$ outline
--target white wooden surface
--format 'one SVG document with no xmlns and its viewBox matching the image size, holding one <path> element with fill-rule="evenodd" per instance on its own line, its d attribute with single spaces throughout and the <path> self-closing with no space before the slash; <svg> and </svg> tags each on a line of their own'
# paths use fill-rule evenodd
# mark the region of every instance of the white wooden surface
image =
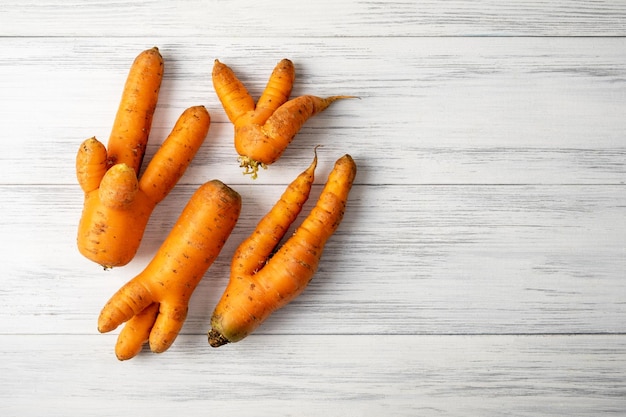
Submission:
<svg viewBox="0 0 626 417">
<path fill-rule="evenodd" d="M 0 163 L 0 239 L 3 256 L 0 292 L 0 414 L 4 416 L 151 416 L 228 414 L 235 416 L 581 416 L 626 414 L 626 2 L 620 1 L 333 1 L 137 1 L 120 2 L 4 1 L 0 6 L 0 114 L 2 119 Z M 136 259 L 126 267 L 106 271 L 80 257 L 75 247 L 75 232 L 83 199 L 74 176 L 74 158 L 79 143 L 92 134 L 106 141 L 130 62 L 139 51 L 157 45 L 167 65 L 147 158 L 151 157 L 184 107 L 204 103 L 213 118 L 208 139 L 180 184 L 155 211 Z M 308 165 L 315 144 L 322 144 L 315 194 L 336 158 L 349 151 L 360 167 L 344 221 L 327 246 L 318 273 L 304 294 L 243 341 L 214 350 L 205 341 L 211 312 L 228 278 L 229 255 L 283 191 L 286 182 Z M 159 356 L 146 351 L 129 362 L 117 362 L 113 352 L 116 334 L 98 335 L 96 321 L 99 310 L 112 293 L 146 265 L 196 186 L 217 177 L 243 194 L 243 215 L 225 248 L 192 297 L 188 321 L 172 348 Z M 280 161 L 253 182 L 237 168 L 229 124 L 212 89 L 209 72 L 216 57 L 232 66 L 257 97 L 274 65 L 283 56 L 295 61 L 297 74 L 294 94 L 354 94 L 362 100 L 340 102 L 309 121 Z"/>
</svg>

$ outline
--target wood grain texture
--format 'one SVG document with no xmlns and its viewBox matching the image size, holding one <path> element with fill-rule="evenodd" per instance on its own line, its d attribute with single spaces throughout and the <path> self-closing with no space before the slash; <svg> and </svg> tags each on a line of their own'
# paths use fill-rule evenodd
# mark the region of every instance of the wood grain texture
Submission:
<svg viewBox="0 0 626 417">
<path fill-rule="evenodd" d="M 173 3 L 151 0 L 116 2 L 113 8 L 109 3 L 93 0 L 74 4 L 58 0 L 48 0 L 44 2 L 26 2 L 8 1 L 3 3 L 3 26 L 0 33 L 5 36 L 94 36 L 115 38 L 121 36 L 159 36 L 165 32 L 178 36 L 202 36 L 235 38 L 246 36 L 267 38 L 274 37 L 322 37 L 460 36 L 624 36 L 626 32 L 626 4 L 620 1 L 600 0 L 582 0 L 545 2 L 533 0 L 506 2 L 495 0 L 415 1 L 411 0 L 381 1 L 354 0 L 340 1 L 322 0 L 300 3 L 296 6 L 291 3 L 267 2 L 182 0 Z"/>
<path fill-rule="evenodd" d="M 13 183 L 17 175 L 22 183 L 74 184 L 73 161 L 79 142 L 94 135 L 106 142 L 129 64 L 137 52 L 158 43 L 166 60 L 165 76 L 150 143 L 149 156 L 155 152 L 184 108 L 203 103 L 211 113 L 212 125 L 205 145 L 183 181 L 196 185 L 216 175 L 228 183 L 244 183 L 232 144 L 232 129 L 211 86 L 210 69 L 215 56 L 232 65 L 257 98 L 272 67 L 283 55 L 293 58 L 297 67 L 295 94 L 355 94 L 362 99 L 339 102 L 307 123 L 280 162 L 271 167 L 275 175 L 261 175 L 264 182 L 281 183 L 308 164 L 313 147 L 322 143 L 329 160 L 348 152 L 361 161 L 358 183 L 380 184 L 623 184 L 626 180 L 626 144 L 622 136 L 626 129 L 626 38 L 496 38 L 439 38 L 347 39 L 237 39 L 231 42 L 198 43 L 193 39 L 145 38 L 120 40 L 120 46 L 103 44 L 101 39 L 17 39 L 4 40 L 0 59 L 8 64 L 0 67 L 0 86 L 7 101 L 5 131 L 20 132 L 20 140 L 0 156 L 4 183 Z M 47 109 L 37 115 L 38 123 L 30 123 L 34 101 Z M 255 49 L 261 58 L 247 59 L 244 48 Z M 38 170 L 30 169 L 32 159 L 37 158 Z M 379 150 L 382 143 L 388 151 L 382 158 Z M 396 50 L 411 51 L 398 56 Z"/>
<path fill-rule="evenodd" d="M 4 1 L 0 7 L 0 195 L 0 248 L 3 254 L 0 283 L 0 416 L 197 415 L 217 414 L 267 416 L 622 416 L 626 407 L 626 146 L 626 2 L 602 0 L 551 1 L 318 1 L 301 3 L 208 0 L 83 1 Z M 206 142 L 175 190 L 155 210 L 136 260 L 124 268 L 106 271 L 78 255 L 74 238 L 83 199 L 73 169 L 79 142 L 92 135 L 107 140 L 129 64 L 139 51 L 158 45 L 165 59 L 165 75 L 146 159 L 151 158 L 185 107 L 202 104 L 209 109 L 213 122 Z M 254 334 L 239 343 L 212 350 L 206 340 L 210 314 L 227 282 L 231 254 L 292 179 L 311 162 L 313 146 L 322 144 L 310 208 L 335 160 L 348 151 L 360 166 L 343 223 L 327 245 L 318 273 L 300 298 L 275 314 Z M 107 298 L 148 263 L 195 188 L 217 177 L 243 194 L 243 214 L 226 246 L 193 295 L 188 320 L 171 349 L 159 356 L 146 351 L 127 363 L 117 362 L 113 350 L 116 334 L 98 335 L 95 321 Z M 276 62 L 286 56 L 296 63 L 294 94 L 353 94 L 361 99 L 340 102 L 309 121 L 281 159 L 254 182 L 241 174 L 232 145 L 232 129 L 213 91 L 209 72 L 216 57 L 232 66 L 257 98 Z"/>
<path fill-rule="evenodd" d="M 49 416 L 85 415 L 102 416 L 129 414 L 136 415 L 167 416 L 185 411 L 186 415 L 224 414 L 266 416 L 285 416 L 305 414 L 309 416 L 343 415 L 364 417 L 385 415 L 404 416 L 530 415 L 557 416 L 620 415 L 626 406 L 626 385 L 623 379 L 626 358 L 621 337 L 607 336 L 350 336 L 292 336 L 278 337 L 253 335 L 238 344 L 211 350 L 203 337 L 182 336 L 167 353 L 158 356 L 148 353 L 131 362 L 118 363 L 109 348 L 116 341 L 112 336 L 55 338 L 33 335 L 0 337 L 3 349 L 15 359 L 2 364 L 0 408 L 4 415 L 35 415 L 44 409 Z M 51 361 L 64 372 L 49 373 Z M 30 383 L 15 384 L 16 379 Z"/>
<path fill-rule="evenodd" d="M 358 185 L 352 190 L 345 219 L 326 247 L 318 272 L 306 292 L 259 330 L 263 334 L 482 334 L 625 333 L 626 256 L 626 194 L 621 186 L 440 186 Z M 109 297 L 147 263 L 165 237 L 194 187 L 178 186 L 156 210 L 136 259 L 127 267 L 106 271 L 80 257 L 75 247 L 75 232 L 82 196 L 77 186 L 3 187 L 6 218 L 0 224 L 0 233 L 11 238 L 11 245 L 5 248 L 5 276 L 16 277 L 0 296 L 2 333 L 94 333 L 97 314 Z M 231 253 L 282 192 L 283 186 L 257 185 L 234 186 L 243 197 L 242 216 L 226 246 L 194 294 L 184 332 L 203 334 L 208 330 L 210 314 L 227 282 Z M 16 222 L 25 205 L 38 214 Z M 11 320 L 19 310 L 20 321 Z M 312 198 L 321 190 L 316 185 Z"/>
</svg>

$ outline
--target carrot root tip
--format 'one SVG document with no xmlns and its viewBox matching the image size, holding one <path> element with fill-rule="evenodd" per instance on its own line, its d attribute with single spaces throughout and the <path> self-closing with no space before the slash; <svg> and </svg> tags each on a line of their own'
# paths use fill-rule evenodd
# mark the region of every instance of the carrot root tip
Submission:
<svg viewBox="0 0 626 417">
<path fill-rule="evenodd" d="M 208 334 L 208 339 L 210 346 L 216 348 L 229 343 L 228 339 L 225 337 L 218 331 L 214 329 L 211 329 Z"/>
<path fill-rule="evenodd" d="M 267 169 L 267 164 L 255 160 L 247 156 L 239 156 L 238 160 L 240 164 L 239 166 L 244 169 L 243 175 L 251 175 L 251 179 L 257 179 L 258 173 L 259 168 Z"/>
<path fill-rule="evenodd" d="M 334 101 L 345 99 L 362 99 L 358 96 L 348 95 L 336 95 L 334 96 L 330 96 L 325 99 L 329 100 Z"/>
</svg>

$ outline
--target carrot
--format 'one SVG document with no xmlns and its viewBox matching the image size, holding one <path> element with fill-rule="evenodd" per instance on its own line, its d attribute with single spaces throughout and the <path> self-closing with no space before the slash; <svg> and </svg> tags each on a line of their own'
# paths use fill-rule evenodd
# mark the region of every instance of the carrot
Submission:
<svg viewBox="0 0 626 417">
<path fill-rule="evenodd" d="M 124 163 L 133 168 L 138 175 L 145 151 L 157 102 L 163 74 L 164 64 L 163 59 L 157 47 L 153 47 L 140 53 L 136 58 L 131 66 L 122 94 L 122 98 L 117 111 L 108 143 L 108 156 L 110 164 Z"/>
<path fill-rule="evenodd" d="M 156 353 L 164 352 L 172 345 L 186 319 L 190 297 L 208 269 L 217 257 L 238 220 L 241 208 L 241 198 L 239 194 L 218 180 L 212 180 L 202 185 L 191 197 L 169 234 L 146 268 L 117 291 L 104 306 L 98 319 L 98 330 L 103 333 L 111 331 L 126 321 L 125 326 L 119 335 L 116 345 L 116 356 L 121 360 L 130 359 L 140 352 L 142 345 L 148 342 L 151 350 Z"/>
<path fill-rule="evenodd" d="M 156 205 L 164 199 L 182 176 L 207 135 L 210 124 L 210 115 L 204 106 L 194 106 L 185 110 L 178 119 L 172 131 L 157 151 L 139 179 L 135 168 L 124 161 L 110 166 L 106 148 L 95 138 L 88 139 L 81 144 L 76 159 L 76 169 L 78 181 L 84 192 L 84 206 L 78 227 L 77 244 L 80 253 L 89 259 L 107 268 L 125 265 L 135 256 L 143 236 L 148 220 Z"/>
<path fill-rule="evenodd" d="M 317 268 L 326 242 L 335 231 L 342 220 L 349 192 L 356 174 L 356 165 L 350 155 L 344 155 L 335 164 L 315 206 L 290 238 L 272 255 L 278 243 L 298 215 L 309 196 L 316 164 L 316 157 L 308 169 L 301 173 L 287 188 L 280 199 L 258 224 L 255 230 L 237 249 L 232 260 L 230 278 L 226 288 L 213 313 L 208 338 L 211 346 L 216 347 L 241 340 L 251 333 L 275 311 L 286 305 L 300 294 L 311 280 Z"/>
<path fill-rule="evenodd" d="M 339 99 L 349 98 L 349 96 L 335 96 L 324 98 L 309 95 L 305 95 L 293 99 L 280 106 L 263 124 L 251 123 L 238 123 L 235 127 L 235 147 L 239 155 L 240 166 L 246 169 L 243 173 L 250 173 L 253 178 L 257 178 L 258 167 L 264 168 L 278 160 L 306 121 L 312 116 L 326 109 L 330 104 Z"/>
<path fill-rule="evenodd" d="M 324 110 L 336 100 L 354 97 L 352 96 L 338 95 L 325 98 L 309 95 L 305 95 L 289 100 L 295 76 L 295 71 L 292 61 L 283 58 L 275 67 L 261 96 L 255 105 L 247 89 L 228 66 L 215 59 L 212 75 L 215 90 L 229 119 L 234 125 L 234 140 L 235 148 L 239 155 L 240 166 L 244 168 L 244 174 L 251 174 L 252 178 L 257 178 L 259 167 L 265 168 L 278 160 L 306 121 L 314 115 Z"/>
<path fill-rule="evenodd" d="M 274 111 L 289 100 L 295 78 L 295 69 L 292 61 L 287 59 L 282 59 L 275 67 L 271 74 L 264 90 L 257 102 L 255 107 L 255 111 L 247 114 L 254 116 L 254 119 L 246 121 L 245 123 L 254 123 L 261 124 L 265 122 Z"/>
<path fill-rule="evenodd" d="M 97 189 L 108 168 L 107 151 L 106 147 L 94 137 L 84 141 L 79 148 L 76 160 L 77 181 L 85 193 L 92 191 Z"/>
<path fill-rule="evenodd" d="M 147 341 L 149 341 L 150 333 L 158 315 L 160 304 L 154 302 L 128 320 L 118 336 L 115 348 L 115 353 L 118 359 L 122 361 L 130 359 L 139 354 Z"/>
<path fill-rule="evenodd" d="M 242 82 L 238 79 L 230 68 L 216 59 L 214 63 L 212 74 L 212 81 L 218 97 L 222 103 L 223 107 L 228 118 L 233 124 L 240 117 L 250 111 L 254 110 L 255 102 Z"/>
</svg>

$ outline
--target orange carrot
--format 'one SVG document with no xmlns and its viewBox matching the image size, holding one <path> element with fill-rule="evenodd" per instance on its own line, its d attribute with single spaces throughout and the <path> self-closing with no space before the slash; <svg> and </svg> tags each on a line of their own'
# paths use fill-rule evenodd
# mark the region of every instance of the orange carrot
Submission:
<svg viewBox="0 0 626 417">
<path fill-rule="evenodd" d="M 97 189 L 108 168 L 107 153 L 106 147 L 94 137 L 84 141 L 79 148 L 76 160 L 76 167 L 78 183 L 85 193 L 92 191 Z"/>
<path fill-rule="evenodd" d="M 136 169 L 124 162 L 109 166 L 107 160 L 111 159 L 103 145 L 94 138 L 87 139 L 79 148 L 76 160 L 76 168 L 78 181 L 85 194 L 84 205 L 78 228 L 77 245 L 80 253 L 89 259 L 107 268 L 125 265 L 135 256 L 143 236 L 148 220 L 156 205 L 163 200 L 182 176 L 207 135 L 210 124 L 210 115 L 204 106 L 195 106 L 187 109 L 182 113 L 172 131 L 152 158 L 141 178 L 137 179 Z"/>
<path fill-rule="evenodd" d="M 149 342 L 150 349 L 156 353 L 162 353 L 170 347 L 179 333 L 186 319 L 190 297 L 208 269 L 217 257 L 238 220 L 241 208 L 241 198 L 239 194 L 218 180 L 213 180 L 202 185 L 192 196 L 169 234 L 151 261 L 142 272 L 119 289 L 104 306 L 98 319 L 98 330 L 102 333 L 112 331 L 126 321 L 126 325 L 120 333 L 116 345 L 116 356 L 121 360 L 130 359 L 138 353 L 145 342 Z"/>
<path fill-rule="evenodd" d="M 140 353 L 145 343 L 149 341 L 150 333 L 158 315 L 160 304 L 154 302 L 128 320 L 120 332 L 118 336 L 115 348 L 115 354 L 120 361 L 131 359 Z"/>
<path fill-rule="evenodd" d="M 263 124 L 249 123 L 236 123 L 235 128 L 235 148 L 238 153 L 241 167 L 245 168 L 244 173 L 251 174 L 255 179 L 258 172 L 258 167 L 266 167 L 278 160 L 306 121 L 312 116 L 326 109 L 330 104 L 339 99 L 349 98 L 349 96 L 335 96 L 324 98 L 308 95 L 304 95 L 293 99 L 280 106 Z"/>
<path fill-rule="evenodd" d="M 230 68 L 216 59 L 214 63 L 212 74 L 212 81 L 218 97 L 222 103 L 226 114 L 230 121 L 233 123 L 244 114 L 250 111 L 254 110 L 255 104 L 247 89 Z"/>
<path fill-rule="evenodd" d="M 108 143 L 108 156 L 110 165 L 124 163 L 133 168 L 138 176 L 152 124 L 153 115 L 157 105 L 158 96 L 163 75 L 164 63 L 157 46 L 139 53 L 131 66 L 123 91 L 122 96 L 114 122 Z"/>
<path fill-rule="evenodd" d="M 289 100 L 295 76 L 294 64 L 289 60 L 283 59 L 277 65 L 272 73 L 264 91 L 256 105 L 245 87 L 228 66 L 215 59 L 212 75 L 214 87 L 229 119 L 234 125 L 234 144 L 239 156 L 240 165 L 245 169 L 243 174 L 251 174 L 252 178 L 257 178 L 259 167 L 265 168 L 278 160 L 306 121 L 314 115 L 324 110 L 336 100 L 354 97 L 341 95 L 324 98 L 308 95 Z"/>
<path fill-rule="evenodd" d="M 250 112 L 246 115 L 251 118 L 247 120 L 242 120 L 243 123 L 250 123 L 263 124 L 271 116 L 274 111 L 289 100 L 295 77 L 295 69 L 292 61 L 283 58 L 275 67 L 269 78 L 265 88 L 262 94 L 257 101 L 254 112 Z"/>
<path fill-rule="evenodd" d="M 271 256 L 277 244 L 298 215 L 309 196 L 317 159 L 290 184 L 277 203 L 259 223 L 254 231 L 237 249 L 232 259 L 230 280 L 213 313 L 208 338 L 211 346 L 216 347 L 241 340 L 251 333 L 275 311 L 289 303 L 303 291 L 315 273 L 326 242 L 335 231 L 342 220 L 349 192 L 356 174 L 356 165 L 350 155 L 344 155 L 335 164 L 315 206 L 290 238 Z"/>
</svg>

